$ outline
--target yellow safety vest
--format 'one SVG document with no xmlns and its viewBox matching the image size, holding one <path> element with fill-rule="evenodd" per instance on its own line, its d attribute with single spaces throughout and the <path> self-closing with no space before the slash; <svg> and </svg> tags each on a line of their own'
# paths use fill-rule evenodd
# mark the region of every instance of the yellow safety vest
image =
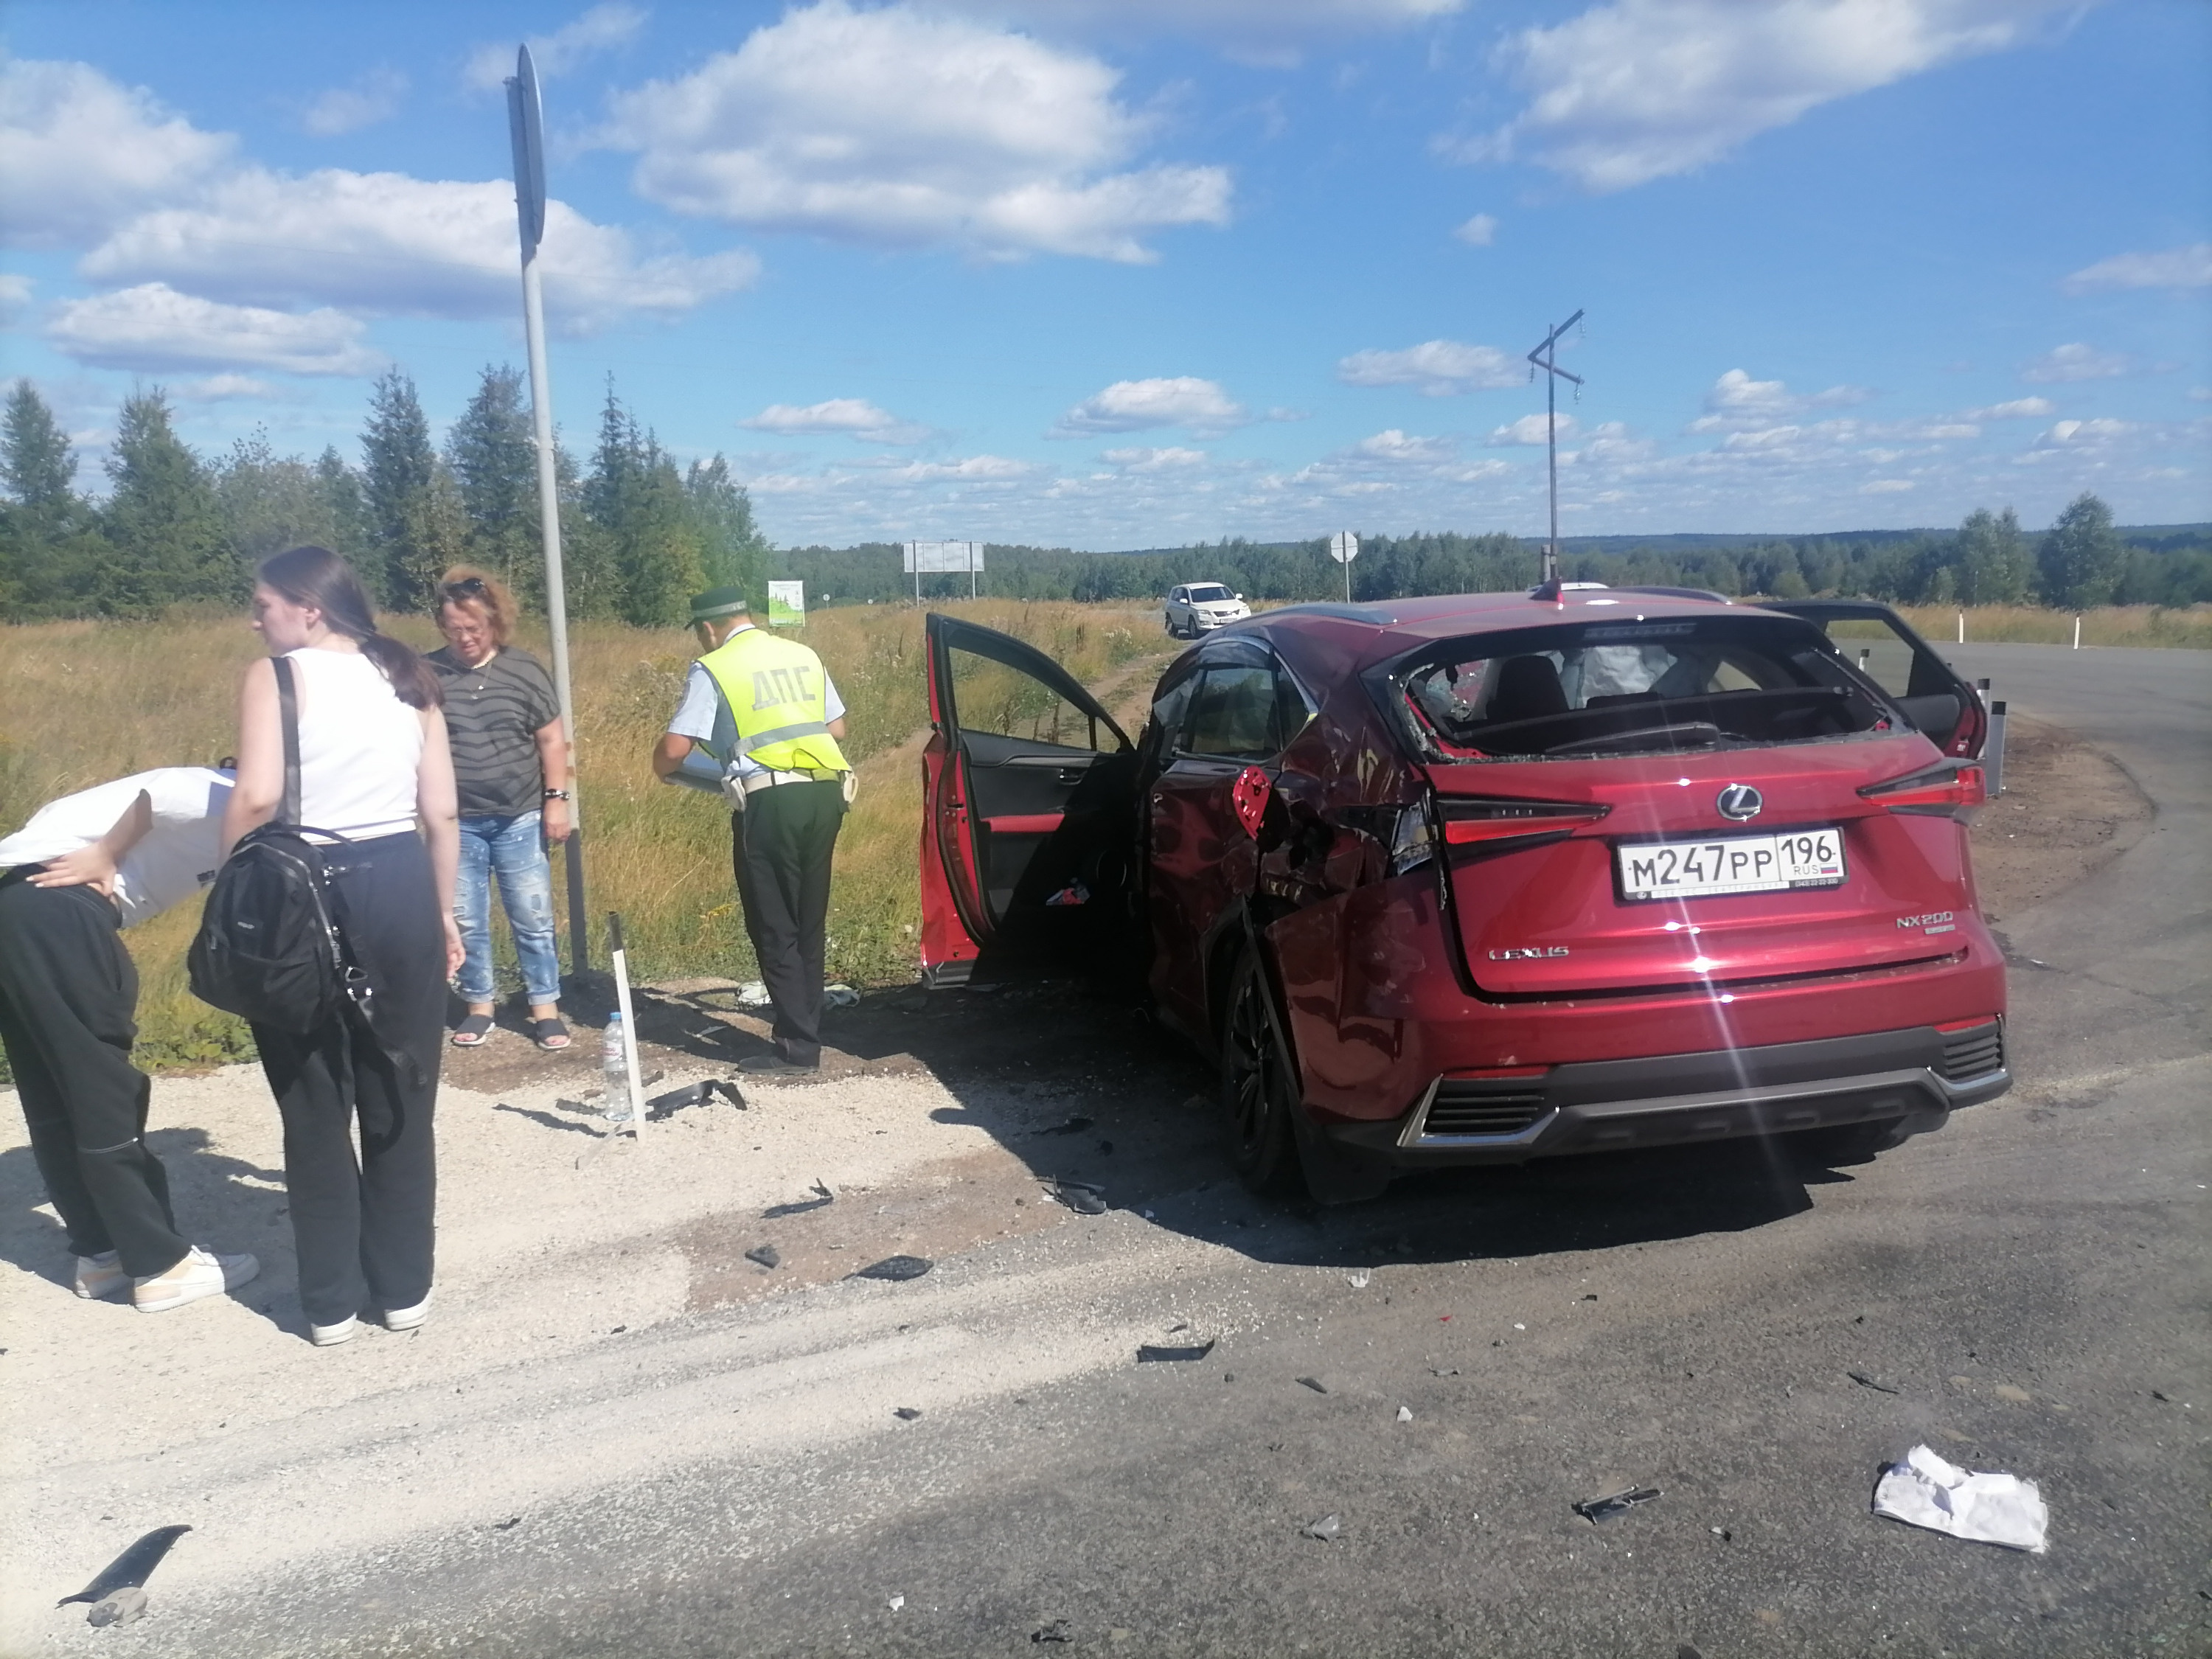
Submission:
<svg viewBox="0 0 2212 1659">
<path fill-rule="evenodd" d="M 826 715 L 826 674 L 817 654 L 801 643 L 774 635 L 757 626 L 738 631 L 725 644 L 699 659 L 722 694 L 714 741 L 703 745 L 726 765 L 741 756 L 772 770 L 844 772 L 851 769 L 829 728 Z"/>
</svg>

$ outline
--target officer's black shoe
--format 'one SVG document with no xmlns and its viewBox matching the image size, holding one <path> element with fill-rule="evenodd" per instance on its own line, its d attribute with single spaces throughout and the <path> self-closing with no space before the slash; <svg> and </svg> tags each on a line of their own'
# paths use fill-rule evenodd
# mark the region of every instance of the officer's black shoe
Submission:
<svg viewBox="0 0 2212 1659">
<path fill-rule="evenodd" d="M 812 1078 L 818 1075 L 819 1065 L 801 1066 L 774 1053 L 747 1057 L 738 1062 L 737 1069 L 743 1074 L 755 1078 L 781 1079 Z"/>
</svg>

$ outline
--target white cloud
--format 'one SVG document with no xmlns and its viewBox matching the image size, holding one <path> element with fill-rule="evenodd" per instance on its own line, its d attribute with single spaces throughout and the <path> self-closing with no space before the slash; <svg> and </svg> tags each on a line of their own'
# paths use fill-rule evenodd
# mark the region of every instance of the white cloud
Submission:
<svg viewBox="0 0 2212 1659">
<path fill-rule="evenodd" d="M 1528 377 L 1526 363 L 1490 346 L 1437 339 L 1399 350 L 1364 349 L 1344 357 L 1337 365 L 1338 379 L 1346 385 L 1366 387 L 1410 386 L 1426 396 L 1439 397 L 1522 385 Z"/>
<path fill-rule="evenodd" d="M 287 394 L 278 386 L 255 377 L 233 373 L 221 373 L 196 380 L 176 383 L 167 389 L 179 402 L 206 403 L 236 400 L 279 400 Z"/>
<path fill-rule="evenodd" d="M 811 405 L 773 404 L 738 425 L 748 428 L 788 434 L 847 434 L 866 441 L 901 444 L 916 441 L 928 434 L 928 428 L 898 418 L 865 398 L 833 398 Z"/>
<path fill-rule="evenodd" d="M 517 307 L 517 270 L 512 184 L 421 180 L 404 174 L 325 169 L 295 178 L 252 167 L 204 191 L 201 205 L 161 209 L 129 222 L 84 258 L 80 270 L 97 281 L 173 283 L 215 298 L 252 304 L 337 304 L 364 313 L 464 318 L 510 315 Z M 696 258 L 671 252 L 641 257 L 625 230 L 595 224 L 558 200 L 550 202 L 540 258 L 550 315 L 556 327 L 586 331 L 626 312 L 674 314 L 749 284 L 757 276 L 757 259 L 739 251 Z"/>
<path fill-rule="evenodd" d="M 1456 442 L 1447 437 L 1410 435 L 1398 428 L 1389 428 L 1357 442 L 1348 453 L 1363 459 L 1395 463 L 1431 464 L 1449 459 L 1457 453 Z"/>
<path fill-rule="evenodd" d="M 1795 394 L 1783 380 L 1754 380 L 1741 368 L 1723 373 L 1704 399 L 1707 413 L 1688 424 L 1690 432 L 1749 430 L 1810 409 L 1844 406 L 1864 401 L 1873 394 L 1863 388 L 1841 384 L 1812 394 Z"/>
<path fill-rule="evenodd" d="M 2075 0 L 1613 0 L 1557 26 L 1522 30 L 1500 48 L 1500 61 L 1530 93 L 1530 104 L 1512 121 L 1481 139 L 1443 146 L 1462 160 L 1503 160 L 1522 150 L 1592 191 L 1613 191 L 1706 166 L 1758 133 L 1791 123 L 1821 104 L 1895 82 L 1956 59 L 2005 49 L 2027 40 L 2038 18 L 2073 9 Z"/>
<path fill-rule="evenodd" d="M 363 323 L 329 307 L 304 314 L 213 302 L 155 283 L 58 305 L 46 329 L 46 339 L 56 349 L 90 366 L 152 372 L 212 368 L 259 368 L 293 374 L 360 376 L 378 372 L 384 361 L 362 343 Z"/>
<path fill-rule="evenodd" d="M 541 80 L 571 72 L 592 56 L 625 46 L 638 34 L 650 14 L 640 7 L 618 3 L 596 5 L 550 35 L 528 36 L 534 69 Z M 478 90 L 497 91 L 515 71 L 518 54 L 511 43 L 480 46 L 471 55 L 463 75 L 467 84 Z"/>
<path fill-rule="evenodd" d="M 949 462 L 913 461 L 902 464 L 885 462 L 879 476 L 900 481 L 920 483 L 950 481 L 978 482 L 1007 481 L 1026 477 L 1040 471 L 1036 464 L 991 454 L 981 454 Z"/>
<path fill-rule="evenodd" d="M 2130 252 L 2112 257 L 2069 275 L 2060 286 L 2072 295 L 2109 289 L 2185 289 L 2212 287 L 2212 242 L 2204 242 L 2160 252 Z"/>
<path fill-rule="evenodd" d="M 2134 371 L 2134 362 L 2125 355 L 2099 350 L 2082 342 L 2061 345 L 2021 366 L 2021 379 L 2035 383 L 2064 383 L 2124 376 Z"/>
<path fill-rule="evenodd" d="M 1048 435 L 1072 437 L 1136 431 L 1166 427 L 1183 427 L 1202 435 L 1214 434 L 1248 423 L 1249 416 L 1217 382 L 1194 376 L 1116 381 L 1068 410 Z"/>
<path fill-rule="evenodd" d="M 2094 418 L 2085 420 L 2063 420 L 2055 423 L 2037 440 L 2040 447 L 2057 447 L 2095 444 L 2124 437 L 2139 430 L 2135 423 L 2112 418 Z"/>
<path fill-rule="evenodd" d="M 619 94 L 600 143 L 639 153 L 634 184 L 642 196 L 681 212 L 882 245 L 956 245 L 989 258 L 1046 252 L 1144 264 L 1156 257 L 1139 238 L 1158 227 L 1227 222 L 1231 184 L 1223 167 L 1159 165 L 1118 173 L 1148 135 L 1148 123 L 1113 100 L 1118 73 L 1101 62 L 957 18 L 925 15 L 902 7 L 856 12 L 841 0 L 822 0 L 751 34 L 737 52 L 717 54 L 690 75 Z"/>
<path fill-rule="evenodd" d="M 146 204 L 176 198 L 225 162 L 235 146 L 233 137 L 201 131 L 182 117 L 169 113 L 144 89 L 127 89 L 83 63 L 13 60 L 0 64 L 0 200 L 6 204 L 0 234 L 12 246 L 45 246 L 81 244 Z"/>
<path fill-rule="evenodd" d="M 1486 447 L 1545 446 L 1549 442 L 1547 416 L 1542 414 L 1531 413 L 1493 429 L 1484 441 Z M 1570 413 L 1557 416 L 1557 434 L 1565 440 L 1577 430 L 1577 422 Z"/>
<path fill-rule="evenodd" d="M 1455 239 L 1469 246 L 1487 247 L 1493 245 L 1498 222 L 1495 217 L 1487 214 L 1477 214 L 1457 227 L 1453 233 Z"/>
<path fill-rule="evenodd" d="M 410 87 L 407 76 L 393 70 L 382 67 L 365 72 L 351 86 L 325 89 L 309 104 L 301 114 L 301 125 L 307 132 L 318 137 L 335 137 L 357 131 L 385 120 L 398 112 Z"/>
<path fill-rule="evenodd" d="M 1909 492 L 1916 488 L 1912 481 L 1893 478 L 1883 478 L 1871 481 L 1859 487 L 1859 495 L 1875 495 Z"/>
<path fill-rule="evenodd" d="M 34 279 L 21 273 L 0 272 L 0 325 L 9 325 L 20 317 L 27 307 L 34 288 Z"/>
<path fill-rule="evenodd" d="M 1149 473 L 1184 471 L 1206 465 L 1211 459 L 1206 452 L 1188 447 L 1119 447 L 1103 451 L 1100 459 L 1126 472 Z"/>
<path fill-rule="evenodd" d="M 2030 397 L 2000 403 L 1966 411 L 1961 418 L 1972 422 L 2024 418 L 2039 418 L 2054 414 L 2056 407 L 2050 400 L 2040 397 Z"/>
</svg>

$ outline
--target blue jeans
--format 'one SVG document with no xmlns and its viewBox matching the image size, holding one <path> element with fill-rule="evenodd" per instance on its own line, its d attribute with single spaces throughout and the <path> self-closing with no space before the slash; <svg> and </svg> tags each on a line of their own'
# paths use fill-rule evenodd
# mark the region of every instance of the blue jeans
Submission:
<svg viewBox="0 0 2212 1659">
<path fill-rule="evenodd" d="M 489 878 L 495 874 L 510 926 L 528 1001 L 533 1006 L 555 1003 L 560 994 L 560 973 L 556 943 L 550 866 L 543 839 L 542 814 L 536 811 L 519 815 L 462 815 L 459 819 L 459 857 L 454 912 L 465 953 L 456 988 L 465 1001 L 476 1005 L 495 1001 L 489 924 Z"/>
</svg>

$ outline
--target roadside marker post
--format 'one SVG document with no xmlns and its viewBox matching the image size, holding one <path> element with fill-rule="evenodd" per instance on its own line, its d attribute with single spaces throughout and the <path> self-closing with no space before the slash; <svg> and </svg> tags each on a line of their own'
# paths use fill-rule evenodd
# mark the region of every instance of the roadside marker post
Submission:
<svg viewBox="0 0 2212 1659">
<path fill-rule="evenodd" d="M 2002 793 L 2004 749 L 2008 705 L 2006 700 L 1997 700 L 1990 704 L 1988 736 L 1985 740 L 1984 757 L 1987 794 L 1993 798 Z"/>
<path fill-rule="evenodd" d="M 609 912 L 606 917 L 611 968 L 616 984 L 617 1005 L 624 1029 L 625 1057 L 631 1109 L 629 1131 L 633 1138 L 641 1146 L 641 1128 L 646 1115 L 636 1026 L 620 913 Z"/>
<path fill-rule="evenodd" d="M 2074 618 L 2072 648 L 2077 650 L 2081 647 L 2081 617 L 2078 615 Z"/>
</svg>

